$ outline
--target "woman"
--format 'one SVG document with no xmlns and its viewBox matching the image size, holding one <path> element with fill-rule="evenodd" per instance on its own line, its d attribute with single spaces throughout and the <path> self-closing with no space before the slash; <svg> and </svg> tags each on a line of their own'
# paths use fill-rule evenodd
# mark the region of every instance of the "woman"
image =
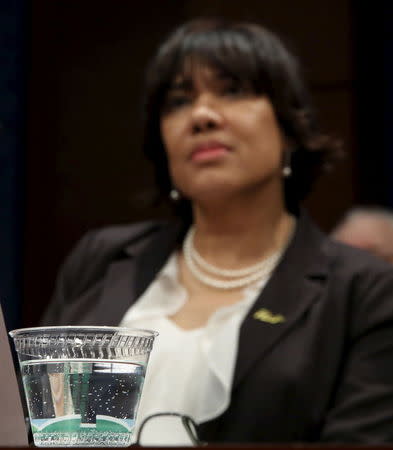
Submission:
<svg viewBox="0 0 393 450">
<path fill-rule="evenodd" d="M 191 416 L 198 425 L 199 437 L 210 442 L 336 442 L 381 443 L 393 440 L 393 277 L 391 267 L 360 251 L 333 242 L 315 227 L 299 205 L 319 173 L 329 162 L 338 148 L 330 139 L 320 133 L 295 60 L 275 35 L 256 25 L 195 20 L 179 28 L 161 45 L 147 73 L 145 153 L 155 166 L 160 193 L 173 199 L 179 219 L 175 224 L 152 222 L 109 228 L 88 233 L 66 261 L 59 276 L 55 296 L 44 319 L 44 324 L 118 325 L 151 328 L 161 332 L 151 358 L 139 412 L 139 422 L 150 414 L 169 411 Z M 151 444 L 183 444 L 181 433 L 157 418 L 147 440 Z"/>
</svg>

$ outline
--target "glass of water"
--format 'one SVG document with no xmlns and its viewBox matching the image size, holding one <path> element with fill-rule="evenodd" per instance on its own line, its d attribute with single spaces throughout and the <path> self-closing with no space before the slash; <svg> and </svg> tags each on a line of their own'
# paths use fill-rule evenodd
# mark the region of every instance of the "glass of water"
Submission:
<svg viewBox="0 0 393 450">
<path fill-rule="evenodd" d="M 14 330 L 9 333 L 14 341 L 19 360 L 34 442 L 37 447 L 123 447 L 131 445 L 133 441 L 133 430 L 150 352 L 157 333 L 153 331 L 114 327 L 76 326 L 42 327 Z"/>
</svg>

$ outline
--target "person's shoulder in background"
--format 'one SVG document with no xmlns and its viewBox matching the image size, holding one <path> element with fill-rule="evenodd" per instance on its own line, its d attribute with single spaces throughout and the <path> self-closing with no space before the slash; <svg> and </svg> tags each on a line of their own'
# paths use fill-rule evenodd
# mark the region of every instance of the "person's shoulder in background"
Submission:
<svg viewBox="0 0 393 450">
<path fill-rule="evenodd" d="M 331 233 L 331 237 L 335 240 L 367 251 L 392 264 L 393 262 L 393 213 L 390 209 L 377 206 L 366 206 L 364 207 L 357 207 L 351 208 L 337 224 Z"/>
</svg>

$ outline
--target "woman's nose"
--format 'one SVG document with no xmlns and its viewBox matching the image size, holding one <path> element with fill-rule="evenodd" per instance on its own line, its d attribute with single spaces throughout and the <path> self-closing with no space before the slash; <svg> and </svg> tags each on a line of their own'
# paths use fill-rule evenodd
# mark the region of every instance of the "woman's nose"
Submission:
<svg viewBox="0 0 393 450">
<path fill-rule="evenodd" d="M 215 129 L 220 127 L 222 123 L 222 118 L 221 114 L 218 110 L 211 102 L 203 101 L 198 101 L 195 105 L 192 114 L 192 129 L 193 133 L 197 133 L 201 132 Z"/>
</svg>

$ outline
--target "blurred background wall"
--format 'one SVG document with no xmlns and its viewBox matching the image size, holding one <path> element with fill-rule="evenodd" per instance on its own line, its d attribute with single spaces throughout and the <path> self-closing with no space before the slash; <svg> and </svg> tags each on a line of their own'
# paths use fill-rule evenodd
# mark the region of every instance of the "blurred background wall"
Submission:
<svg viewBox="0 0 393 450">
<path fill-rule="evenodd" d="M 27 36 L 29 35 L 28 6 L 24 0 L 5 0 L 0 3 L 0 300 L 7 324 L 10 328 L 21 324 L 24 277 L 23 266 L 24 266 L 25 200 L 26 115 L 27 93 L 26 85 L 29 60 L 29 51 L 27 43 Z"/>
<path fill-rule="evenodd" d="M 8 65 L 17 84 L 11 89 L 2 73 L 0 80 L 5 91 L 17 90 L 19 100 L 14 108 L 19 116 L 18 133 L 7 126 L 1 139 L 13 161 L 12 166 L 22 175 L 12 183 L 11 194 L 7 189 L 3 167 L 0 183 L 2 202 L 6 207 L 1 218 L 1 301 L 5 305 L 8 327 L 36 325 L 43 309 L 49 300 L 59 265 L 76 240 L 89 228 L 167 215 L 166 210 L 149 208 L 135 203 L 135 196 L 152 186 L 152 173 L 139 152 L 141 139 L 140 92 L 145 66 L 157 45 L 174 26 L 194 17 L 212 15 L 259 22 L 276 31 L 290 46 L 300 58 L 325 130 L 342 139 L 347 153 L 346 159 L 330 174 L 321 179 L 306 204 L 315 220 L 327 232 L 352 204 L 372 203 L 393 206 L 393 184 L 389 176 L 393 163 L 389 150 L 393 135 L 390 126 L 393 69 L 390 55 L 393 51 L 392 22 L 387 11 L 368 2 L 344 0 L 276 0 L 272 1 L 230 0 L 169 0 L 138 2 L 129 0 L 105 1 L 75 0 L 34 0 L 30 2 L 6 0 L 13 9 L 1 10 L 1 21 L 14 24 L 18 44 L 0 43 L 0 51 L 10 50 L 18 63 Z M 4 125 L 12 112 L 1 107 L 1 120 Z M 20 137 L 12 143 L 3 138 L 13 133 Z M 2 103 L 13 104 L 7 96 L 2 94 Z M 13 272 L 12 281 L 3 274 Z"/>
</svg>

